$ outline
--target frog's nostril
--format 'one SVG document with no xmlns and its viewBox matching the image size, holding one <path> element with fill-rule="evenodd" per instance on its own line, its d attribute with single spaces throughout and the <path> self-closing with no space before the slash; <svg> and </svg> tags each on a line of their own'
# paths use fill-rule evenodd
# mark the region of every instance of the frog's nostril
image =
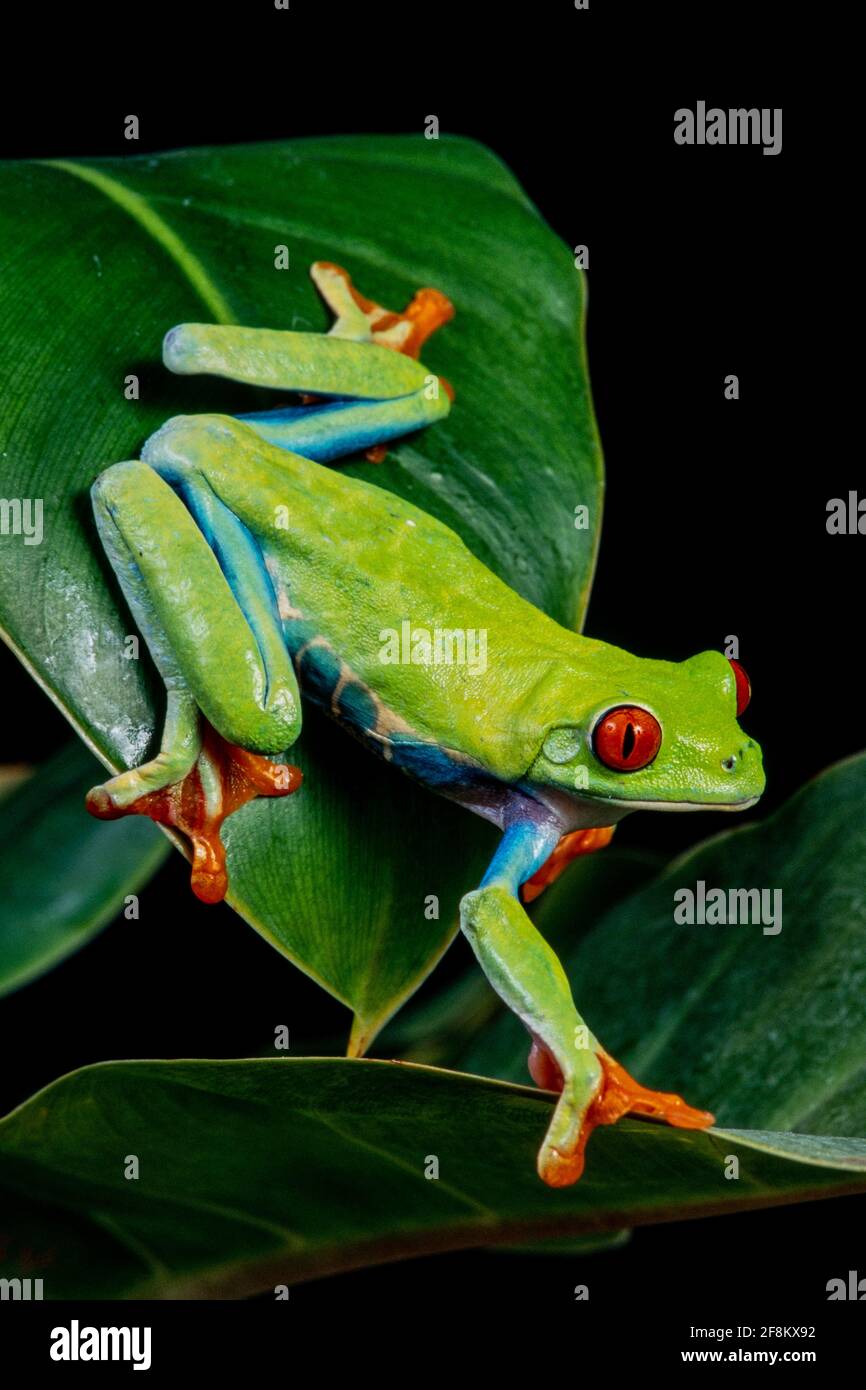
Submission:
<svg viewBox="0 0 866 1390">
<path fill-rule="evenodd" d="M 726 770 L 733 770 L 737 760 L 736 755 L 732 755 L 722 761 L 722 767 Z"/>
</svg>

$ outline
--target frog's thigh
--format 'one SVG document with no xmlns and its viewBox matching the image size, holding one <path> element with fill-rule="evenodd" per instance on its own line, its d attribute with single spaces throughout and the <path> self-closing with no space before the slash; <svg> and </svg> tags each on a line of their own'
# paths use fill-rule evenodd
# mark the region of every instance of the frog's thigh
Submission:
<svg viewBox="0 0 866 1390">
<path fill-rule="evenodd" d="M 428 370 L 412 358 L 385 346 L 314 333 L 210 324 L 185 323 L 171 329 L 163 342 L 164 365 L 176 374 L 209 374 L 272 389 L 369 400 L 395 399 L 421 390 L 427 382 Z"/>
<path fill-rule="evenodd" d="M 295 741 L 300 729 L 300 701 L 294 671 L 283 640 L 266 574 L 256 569 L 254 549 L 247 532 L 209 490 L 203 478 L 193 474 L 185 480 L 184 493 L 203 519 L 199 525 L 184 501 L 152 467 L 138 460 L 115 465 L 100 476 L 93 488 L 94 508 L 102 540 L 134 615 L 168 688 L 186 689 L 211 724 L 227 740 L 255 753 L 281 753 Z M 219 550 L 222 568 L 211 545 Z"/>
</svg>

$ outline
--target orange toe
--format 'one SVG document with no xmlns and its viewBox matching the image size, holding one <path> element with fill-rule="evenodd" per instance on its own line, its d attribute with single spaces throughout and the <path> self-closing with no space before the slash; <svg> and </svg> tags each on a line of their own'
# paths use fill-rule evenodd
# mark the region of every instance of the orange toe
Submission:
<svg viewBox="0 0 866 1390">
<path fill-rule="evenodd" d="M 648 1116 L 661 1120 L 675 1127 L 699 1129 L 713 1125 L 715 1117 L 709 1112 L 692 1107 L 676 1094 L 656 1091 L 640 1085 L 623 1067 L 605 1052 L 597 1054 L 604 1070 L 604 1083 L 593 1105 L 595 1112 L 594 1124 L 613 1123 L 626 1113 Z"/>
<path fill-rule="evenodd" d="M 586 1138 L 571 1154 L 565 1154 L 554 1148 L 544 1152 L 539 1164 L 539 1175 L 546 1184 L 553 1188 L 563 1188 L 573 1185 L 582 1175 L 585 1164 L 585 1150 Z"/>
<path fill-rule="evenodd" d="M 648 1115 L 678 1129 L 706 1129 L 717 1120 L 709 1111 L 700 1111 L 669 1091 L 653 1091 L 634 1080 L 622 1065 L 604 1052 L 598 1056 L 605 1071 L 605 1090 L 599 1102 L 605 1112 L 596 1123 L 609 1126 L 622 1115 Z"/>
</svg>

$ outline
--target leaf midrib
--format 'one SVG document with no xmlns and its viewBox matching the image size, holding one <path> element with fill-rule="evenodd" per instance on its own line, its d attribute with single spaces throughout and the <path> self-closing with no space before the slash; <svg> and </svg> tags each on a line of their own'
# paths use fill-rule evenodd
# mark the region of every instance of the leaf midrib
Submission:
<svg viewBox="0 0 866 1390">
<path fill-rule="evenodd" d="M 235 324 L 237 320 L 225 298 L 209 276 L 203 265 L 174 229 L 153 207 L 146 199 L 119 181 L 93 167 L 68 160 L 48 160 L 42 162 L 43 167 L 50 167 L 78 178 L 100 192 L 108 199 L 124 210 L 163 250 L 180 270 L 189 284 L 199 296 L 219 324 Z"/>
</svg>

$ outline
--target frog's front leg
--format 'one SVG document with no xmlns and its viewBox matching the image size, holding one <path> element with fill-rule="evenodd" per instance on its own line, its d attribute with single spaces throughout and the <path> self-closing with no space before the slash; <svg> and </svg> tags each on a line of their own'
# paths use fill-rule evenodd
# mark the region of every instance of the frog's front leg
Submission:
<svg viewBox="0 0 866 1390">
<path fill-rule="evenodd" d="M 300 785 L 300 772 L 273 759 L 293 744 L 301 728 L 299 690 L 275 609 L 274 596 L 249 533 L 215 495 L 200 472 L 173 464 L 165 470 L 173 486 L 146 462 L 132 461 L 115 465 L 102 474 L 93 487 L 94 510 L 104 547 L 168 692 L 162 748 L 156 758 L 91 790 L 87 809 L 103 819 L 137 812 L 182 830 L 193 841 L 193 889 L 203 901 L 218 901 L 226 891 L 225 861 L 219 831 L 224 818 L 256 795 L 286 795 Z"/>
<path fill-rule="evenodd" d="M 564 1187 L 576 1181 L 583 1171 L 586 1142 L 596 1125 L 613 1123 L 628 1112 L 659 1118 L 683 1128 L 703 1128 L 714 1122 L 711 1115 L 688 1106 L 680 1097 L 642 1088 L 603 1048 L 577 1012 L 565 972 L 555 953 L 533 925 L 517 898 L 521 886 L 534 876 L 553 851 L 560 836 L 559 828 L 521 819 L 509 825 L 480 888 L 466 896 L 461 903 L 461 925 L 491 985 L 525 1025 L 533 1040 L 528 1066 L 537 1085 L 560 1092 L 560 1098 L 538 1156 L 538 1173 L 549 1186 Z"/>
</svg>

